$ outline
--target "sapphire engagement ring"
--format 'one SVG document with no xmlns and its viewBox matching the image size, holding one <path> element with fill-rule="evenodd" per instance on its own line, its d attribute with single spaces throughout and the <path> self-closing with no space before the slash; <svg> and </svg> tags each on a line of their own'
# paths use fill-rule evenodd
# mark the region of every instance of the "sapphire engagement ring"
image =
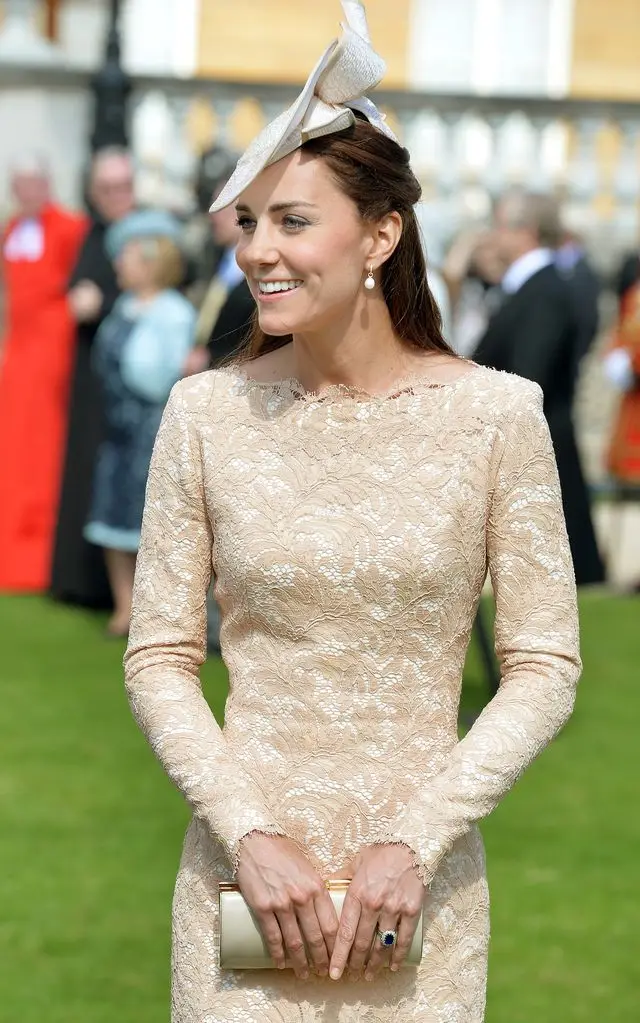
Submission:
<svg viewBox="0 0 640 1023">
<path fill-rule="evenodd" d="M 385 947 L 389 948 L 395 945 L 397 938 L 397 931 L 389 930 L 382 931 L 378 928 L 377 935 L 381 944 Z"/>
</svg>

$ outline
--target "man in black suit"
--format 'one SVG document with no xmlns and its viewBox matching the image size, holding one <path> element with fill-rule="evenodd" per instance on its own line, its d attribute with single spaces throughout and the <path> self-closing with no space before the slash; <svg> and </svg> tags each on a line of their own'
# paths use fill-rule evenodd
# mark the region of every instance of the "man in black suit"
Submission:
<svg viewBox="0 0 640 1023">
<path fill-rule="evenodd" d="M 565 514 L 578 585 L 604 582 L 604 572 L 592 524 L 589 497 L 580 462 L 572 418 L 579 354 L 584 343 L 574 298 L 567 281 L 560 275 L 556 266 L 556 250 L 562 238 L 559 211 L 554 199 L 546 195 L 514 191 L 503 195 L 494 208 L 494 226 L 496 242 L 508 268 L 502 280 L 502 300 L 474 354 L 474 360 L 481 364 L 520 375 L 539 384 L 544 394 L 544 409 L 554 444 L 562 490 Z"/>
<path fill-rule="evenodd" d="M 217 265 L 201 304 L 196 329 L 196 345 L 189 355 L 184 370 L 185 375 L 202 371 L 219 365 L 232 355 L 241 350 L 250 332 L 255 304 L 244 275 L 236 263 L 235 255 L 239 234 L 235 209 L 233 205 L 210 216 L 211 233 L 218 252 Z M 212 196 L 218 194 L 228 174 L 217 185 Z"/>
<path fill-rule="evenodd" d="M 102 388 L 92 366 L 92 349 L 99 327 L 111 311 L 120 293 L 115 271 L 105 246 L 105 238 L 110 225 L 124 218 L 135 209 L 134 166 L 131 153 L 118 147 L 108 147 L 95 154 L 90 168 L 87 199 L 92 215 L 92 223 L 81 250 L 69 285 L 68 300 L 77 324 L 77 344 L 69 410 L 69 428 L 53 558 L 50 594 L 56 599 L 89 607 L 108 608 L 113 605 L 101 548 L 87 542 L 82 536 L 92 493 L 94 467 L 102 432 Z"/>
<path fill-rule="evenodd" d="M 576 374 L 583 360 L 589 352 L 598 334 L 600 319 L 599 306 L 601 287 L 601 282 L 589 259 L 580 236 L 565 223 L 565 227 L 561 243 L 556 253 L 556 266 L 561 277 L 567 281 L 574 306 L 574 313 L 577 321 Z"/>
</svg>

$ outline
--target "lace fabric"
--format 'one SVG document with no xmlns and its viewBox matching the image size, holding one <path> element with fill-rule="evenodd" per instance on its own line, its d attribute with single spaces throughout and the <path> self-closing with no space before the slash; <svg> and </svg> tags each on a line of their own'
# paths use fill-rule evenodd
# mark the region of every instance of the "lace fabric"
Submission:
<svg viewBox="0 0 640 1023">
<path fill-rule="evenodd" d="M 381 392 L 373 394 L 360 387 L 338 383 L 329 385 L 321 392 L 305 388 L 298 378 L 294 376 L 285 377 L 274 382 L 255 379 L 246 373 L 241 364 L 220 367 L 217 372 L 228 376 L 229 380 L 243 387 L 247 393 L 261 393 L 271 399 L 303 401 L 307 403 L 348 400 L 374 405 L 406 394 L 415 395 L 421 391 L 433 389 L 445 389 L 452 390 L 463 383 L 467 376 L 474 373 L 480 367 L 469 360 L 456 360 L 455 365 L 456 371 L 453 376 L 436 380 L 419 371 L 415 371 L 403 376 Z"/>
<path fill-rule="evenodd" d="M 235 369 L 215 370 L 175 386 L 157 440 L 149 481 L 126 667 L 127 688 L 134 713 L 166 770 L 193 808 L 174 897 L 173 1023 L 246 1023 L 250 1021 L 368 1023 L 478 1023 L 483 1019 L 488 935 L 488 905 L 483 850 L 475 822 L 489 813 L 569 716 L 580 671 L 575 589 L 557 476 L 539 388 L 519 378 L 474 367 L 445 384 L 416 378 L 395 384 L 392 393 L 374 396 L 338 387 L 313 395 L 293 379 L 263 385 Z M 402 842 L 412 848 L 425 888 L 422 964 L 365 984 L 347 979 L 298 982 L 290 971 L 219 972 L 216 885 L 232 878 L 241 839 L 253 830 L 286 834 L 302 845 L 323 877 L 345 870 L 360 847 L 375 842 Z M 462 742 L 457 741 L 457 712 L 465 650 L 488 566 L 497 601 L 496 640 L 503 673 L 500 691 Z M 205 655 L 205 597 L 213 569 L 222 618 L 221 645 L 231 681 L 223 731 L 218 727 L 201 693 L 197 671 Z"/>
</svg>

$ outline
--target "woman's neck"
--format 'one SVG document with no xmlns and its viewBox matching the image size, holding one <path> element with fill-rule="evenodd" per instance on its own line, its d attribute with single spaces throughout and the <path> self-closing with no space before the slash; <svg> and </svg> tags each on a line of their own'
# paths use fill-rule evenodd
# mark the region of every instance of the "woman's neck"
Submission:
<svg viewBox="0 0 640 1023">
<path fill-rule="evenodd" d="M 309 391 L 321 391 L 326 387 L 337 384 L 373 393 L 384 390 L 414 370 L 419 359 L 428 353 L 411 348 L 395 333 L 386 304 L 380 295 L 380 304 L 367 303 L 366 311 L 361 312 L 348 323 L 336 324 L 324 331 L 295 333 L 287 358 L 292 364 L 290 373 Z"/>
</svg>

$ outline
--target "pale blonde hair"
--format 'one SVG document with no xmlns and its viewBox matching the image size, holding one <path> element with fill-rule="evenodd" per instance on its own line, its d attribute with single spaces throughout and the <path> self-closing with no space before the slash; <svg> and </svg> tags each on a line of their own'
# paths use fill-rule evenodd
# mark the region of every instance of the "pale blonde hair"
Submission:
<svg viewBox="0 0 640 1023">
<path fill-rule="evenodd" d="M 143 257 L 146 261 L 155 263 L 154 284 L 161 290 L 176 288 L 182 283 L 185 275 L 184 258 L 180 249 L 176 243 L 167 237 L 152 237 L 139 239 L 140 248 Z"/>
</svg>

